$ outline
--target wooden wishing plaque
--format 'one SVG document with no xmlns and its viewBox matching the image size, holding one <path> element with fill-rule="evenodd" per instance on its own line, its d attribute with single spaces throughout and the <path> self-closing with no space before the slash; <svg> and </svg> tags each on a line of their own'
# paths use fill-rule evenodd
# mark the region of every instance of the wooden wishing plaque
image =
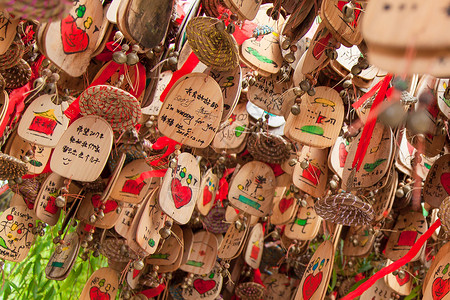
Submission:
<svg viewBox="0 0 450 300">
<path fill-rule="evenodd" d="M 47 279 L 60 280 L 64 280 L 69 274 L 73 266 L 78 254 L 80 247 L 80 238 L 76 232 L 73 232 L 64 237 L 64 244 L 61 245 L 60 252 L 55 250 L 52 254 L 47 265 L 45 269 L 46 277 Z"/>
<path fill-rule="evenodd" d="M 218 71 L 211 68 L 206 69 L 204 73 L 205 73 L 212 77 L 219 85 L 222 91 L 223 99 L 223 113 L 221 118 L 221 122 L 226 121 L 230 116 L 237 104 L 241 93 L 242 83 L 242 71 L 239 65 L 237 67 L 228 71 Z"/>
<path fill-rule="evenodd" d="M 176 169 L 169 168 L 164 176 L 159 198 L 159 203 L 162 210 L 170 217 L 180 224 L 186 224 L 190 219 L 194 210 L 200 187 L 200 170 L 196 158 L 190 154 L 185 152 L 178 155 Z"/>
<path fill-rule="evenodd" d="M 159 45 L 165 38 L 170 20 L 172 16 L 172 9 L 174 5 L 174 1 L 152 1 L 152 5 L 148 5 L 149 3 L 144 0 L 123 0 L 119 8 L 119 15 L 119 28 L 127 35 L 127 39 L 131 37 L 132 41 L 138 43 L 145 48 L 153 48 Z"/>
<path fill-rule="evenodd" d="M 81 300 L 104 299 L 115 299 L 118 290 L 119 280 L 119 275 L 117 271 L 108 267 L 97 269 L 92 275 L 91 275 L 85 285 L 79 298 Z"/>
<path fill-rule="evenodd" d="M 220 270 L 220 266 L 216 263 L 215 267 L 208 273 L 200 275 L 194 275 L 193 279 L 193 285 L 185 289 L 183 289 L 182 294 L 183 299 L 190 300 L 196 300 L 200 299 L 207 300 L 212 300 L 216 299 L 219 295 L 222 288 L 223 280 L 222 274 Z"/>
<path fill-rule="evenodd" d="M 183 240 L 183 232 L 179 225 L 173 224 L 171 229 L 172 233 L 169 237 L 162 242 L 162 246 L 159 247 L 157 251 L 146 258 L 146 263 L 149 264 L 162 266 L 166 266 L 174 264 L 177 260 L 179 256 L 183 254 L 182 250 Z"/>
<path fill-rule="evenodd" d="M 8 261 L 19 262 L 23 260 L 27 256 L 29 251 L 35 240 L 35 236 L 32 232 L 32 230 L 36 225 L 36 217 L 33 211 L 26 208 L 26 206 L 19 206 L 17 207 L 11 207 L 4 211 L 0 216 L 0 258 Z"/>
<path fill-rule="evenodd" d="M 343 255 L 351 257 L 358 257 L 367 255 L 371 250 L 376 237 L 374 233 L 369 230 L 373 227 L 370 225 L 361 225 L 357 226 L 351 226 L 348 231 L 344 240 Z M 357 243 L 354 242 L 356 239 Z"/>
<path fill-rule="evenodd" d="M 334 251 L 332 242 L 329 240 L 325 240 L 314 253 L 304 273 L 296 294 L 294 300 L 318 300 L 323 299 L 324 294 L 326 291 L 333 266 L 334 260 Z"/>
<path fill-rule="evenodd" d="M 97 179 L 101 173 L 108 159 L 112 146 L 113 136 L 113 132 L 110 124 L 100 117 L 94 116 L 85 116 L 74 121 L 64 133 L 57 145 L 53 153 L 50 163 L 51 169 L 56 173 L 66 178 L 79 181 L 87 182 L 91 182 Z"/>
<path fill-rule="evenodd" d="M 441 247 L 441 248 L 436 256 L 435 260 L 430 268 L 424 281 L 423 290 L 423 299 L 427 299 L 450 300 L 450 254 L 449 250 L 450 242 Z"/>
<path fill-rule="evenodd" d="M 391 260 L 395 261 L 406 255 L 406 254 L 428 228 L 427 222 L 421 212 L 404 212 L 398 216 L 396 223 L 386 245 L 385 256 Z M 419 255 L 417 255 L 410 261 L 413 262 L 419 259 Z"/>
<path fill-rule="evenodd" d="M 218 251 L 217 256 L 218 257 L 225 260 L 229 260 L 233 259 L 239 255 L 242 249 L 241 245 L 242 246 L 245 242 L 246 235 L 249 230 L 249 226 L 250 218 L 249 218 L 246 225 L 247 225 L 244 230 L 240 230 L 235 227 L 237 226 L 229 226 L 227 231 L 225 234 L 224 238 L 220 244 Z"/>
<path fill-rule="evenodd" d="M 140 204 L 126 203 L 124 203 L 118 219 L 115 225 L 114 224 L 114 228 L 119 235 L 125 238 L 128 236 L 128 232 L 138 209 L 138 207 L 143 203 L 141 202 Z"/>
<path fill-rule="evenodd" d="M 203 175 L 200 186 L 200 190 L 198 194 L 197 203 L 197 208 L 200 213 L 204 216 L 208 214 L 215 202 L 216 195 L 219 185 L 219 179 L 217 175 L 213 173 L 212 169 L 208 169 L 208 171 Z"/>
<path fill-rule="evenodd" d="M 170 90 L 166 97 L 160 112 L 158 120 L 158 129 L 166 136 L 178 142 L 194 148 L 205 148 L 210 144 L 219 126 L 223 110 L 223 100 L 221 88 L 217 82 L 211 77 L 202 73 L 191 73 L 184 76 L 177 81 Z"/>
<path fill-rule="evenodd" d="M 217 239 L 215 235 L 207 231 L 200 231 L 194 234 L 192 247 L 186 263 L 179 268 L 183 271 L 200 275 L 209 273 L 213 269 L 216 259 L 217 255 L 218 243 Z"/>
<path fill-rule="evenodd" d="M 275 74 L 269 77 L 258 76 L 254 85 L 249 86 L 247 94 L 247 99 L 257 106 L 263 109 L 267 112 L 274 115 L 283 116 L 285 111 L 291 109 L 286 107 L 286 104 L 284 104 L 285 97 L 283 97 L 283 93 L 287 91 L 289 86 L 289 82 L 281 82 L 281 76 Z"/>
<path fill-rule="evenodd" d="M 367 151 L 361 164 L 361 168 L 355 172 L 353 186 L 355 188 L 365 188 L 373 186 L 385 176 L 392 160 L 393 154 L 393 145 L 394 141 L 393 136 L 392 129 L 378 122 L 376 124 L 368 146 Z M 356 152 L 362 133 L 360 133 L 351 143 L 349 148 L 348 155 L 345 165 L 342 178 L 343 188 L 347 190 L 347 182 L 352 170 L 352 165 L 355 158 Z"/>
<path fill-rule="evenodd" d="M 146 163 L 144 159 L 138 159 L 129 163 L 124 167 L 120 173 L 116 183 L 112 189 L 110 197 L 114 199 L 129 203 L 140 203 L 148 191 L 157 187 L 158 187 L 161 181 L 160 178 L 154 177 L 144 179 L 142 182 L 138 183 L 137 180 L 141 175 L 142 173 L 147 172 L 154 169 Z"/>
<path fill-rule="evenodd" d="M 258 71 L 263 75 L 270 76 L 270 74 L 277 74 L 283 63 L 283 58 L 281 53 L 279 33 L 284 22 L 284 17 L 280 14 L 278 20 L 272 19 L 270 11 L 275 9 L 272 4 L 264 4 L 259 9 L 257 16 L 253 22 L 261 26 L 267 25 L 271 31 L 269 34 L 249 38 L 242 43 L 240 51 L 241 53 L 240 57 L 245 63 L 247 65 Z M 251 1 L 243 1 L 246 2 L 253 2 Z"/>
<path fill-rule="evenodd" d="M 159 194 L 157 191 L 154 191 L 147 202 L 145 203 L 145 207 L 140 218 L 139 224 L 136 231 L 136 241 L 139 245 L 147 254 L 147 255 L 152 254 L 156 251 L 161 237 L 159 233 L 159 230 L 164 227 L 165 222 L 167 219 L 167 215 L 163 213 L 158 204 L 157 201 Z"/>
<path fill-rule="evenodd" d="M 244 255 L 244 259 L 247 264 L 254 269 L 258 269 L 260 265 L 261 260 L 264 247 L 264 235 L 263 228 L 261 223 L 257 223 L 252 229 L 249 234 L 249 236 L 246 250 Z"/>
<path fill-rule="evenodd" d="M 314 200 L 311 196 L 307 195 L 305 200 L 307 204 L 305 207 L 301 206 L 299 207 L 295 217 L 294 221 L 287 225 L 284 233 L 287 237 L 291 239 L 302 240 L 311 240 L 315 238 L 319 231 L 320 227 L 322 223 L 322 218 L 316 214 L 314 207 Z"/>
<path fill-rule="evenodd" d="M 344 106 L 341 98 L 338 92 L 331 88 L 327 87 L 316 87 L 316 93 L 314 96 L 304 95 L 299 106 L 301 113 L 296 116 L 290 114 L 284 131 L 288 131 L 288 135 L 293 139 L 303 144 L 318 148 L 322 148 L 331 147 L 335 142 L 338 136 L 342 126 L 344 115 Z"/>
<path fill-rule="evenodd" d="M 423 200 L 434 208 L 438 208 L 443 200 L 450 195 L 450 154 L 446 154 L 437 159 L 431 168 L 426 178 L 425 183 L 423 187 Z"/>
<path fill-rule="evenodd" d="M 161 73 L 160 74 L 157 81 L 152 102 L 151 101 L 150 105 L 142 108 L 142 114 L 147 115 L 151 115 L 158 116 L 159 113 L 163 103 L 160 99 L 161 94 L 162 94 L 172 78 L 173 74 L 173 72 L 169 70 L 168 70 Z"/>
<path fill-rule="evenodd" d="M 232 206 L 233 206 L 244 212 L 258 217 L 262 217 L 269 214 L 272 207 L 274 192 L 276 184 L 275 176 L 273 171 L 267 164 L 256 161 L 251 161 L 240 168 L 230 185 L 228 197 Z"/>
<path fill-rule="evenodd" d="M 328 171 L 327 159 L 328 155 L 328 149 L 320 149 L 304 146 L 301 151 L 299 158 L 299 162 L 306 160 L 309 162 L 307 168 L 303 169 L 300 163 L 297 163 L 294 169 L 293 176 L 293 182 L 298 188 L 314 197 L 323 197 L 326 191 L 325 187 L 327 183 Z"/>
<path fill-rule="evenodd" d="M 69 120 L 64 114 L 62 105 L 57 105 L 53 103 L 52 98 L 57 96 L 45 94 L 34 100 L 26 110 L 21 119 L 18 128 L 18 135 L 24 139 L 35 144 L 48 147 L 55 147 L 64 132 L 68 128 Z"/>
<path fill-rule="evenodd" d="M 283 274 L 279 273 L 271 273 L 273 274 L 263 279 L 263 283 L 265 287 L 263 299 L 267 300 L 290 299 L 293 291 L 293 286 L 291 283 L 291 279 L 287 276 Z"/>
<path fill-rule="evenodd" d="M 237 105 L 227 120 L 224 121 L 219 129 L 216 134 L 212 143 L 212 146 L 217 149 L 237 149 L 241 145 L 242 145 L 247 135 L 246 133 L 249 129 L 249 116 L 246 107 L 246 105 L 242 103 Z"/>
<path fill-rule="evenodd" d="M 341 136 L 339 136 L 336 140 L 335 144 L 331 147 L 330 152 L 328 158 L 328 165 L 330 169 L 331 170 L 337 175 L 341 178 L 342 178 L 343 172 L 345 165 L 346 160 L 348 155 L 349 143 L 346 139 Z"/>
<path fill-rule="evenodd" d="M 238 15 L 240 19 L 246 19 L 251 21 L 255 18 L 262 2 L 261 0 L 250 1 L 232 0 L 224 0 L 224 2 L 227 6 L 231 10 Z"/>
<path fill-rule="evenodd" d="M 301 72 L 304 74 L 312 73 L 325 67 L 329 61 L 328 57 L 325 53 L 325 48 L 327 47 L 330 40 L 333 36 L 331 32 L 325 26 L 323 21 L 319 26 L 310 44 L 311 45 L 305 53 L 304 58 L 303 64 L 299 64 L 296 68 L 301 68 Z"/>
<path fill-rule="evenodd" d="M 448 119 L 450 119 L 450 99 L 444 98 L 444 94 L 449 85 L 449 79 L 440 79 L 438 80 L 437 91 L 437 103 L 440 110 L 446 117 Z"/>
<path fill-rule="evenodd" d="M 111 199 L 106 200 L 102 202 L 102 193 L 94 193 L 88 192 L 83 199 L 81 204 L 77 212 L 77 218 L 96 227 L 106 229 L 112 228 L 118 220 L 120 215 L 117 211 L 119 204 L 117 200 Z M 100 208 L 103 204 L 105 207 L 103 211 L 105 217 L 101 218 L 97 217 L 95 222 L 91 223 L 89 219 L 91 215 L 96 214 L 96 210 Z"/>
<path fill-rule="evenodd" d="M 363 39 L 363 37 L 360 31 L 360 21 L 363 11 L 361 4 L 357 3 L 354 4 L 354 13 L 355 17 L 353 21 L 349 23 L 344 20 L 344 16 L 343 11 L 345 4 L 349 3 L 348 1 L 336 0 L 324 0 L 321 6 L 320 13 L 321 18 L 329 30 L 333 32 L 333 36 L 339 41 L 346 46 L 349 47 L 360 44 Z"/>
<path fill-rule="evenodd" d="M 2 55 L 7 51 L 16 35 L 17 31 L 16 29 L 19 23 L 20 19 L 21 18 L 15 18 L 10 15 L 6 10 L 1 10 L 0 13 L 0 49 L 0 55 Z"/>
<path fill-rule="evenodd" d="M 405 272 L 403 277 L 399 276 L 399 274 L 395 275 L 392 273 L 387 274 L 384 278 L 387 285 L 393 290 L 400 295 L 406 296 L 407 295 L 411 294 L 413 282 L 413 276 L 411 275 L 413 272 L 412 267 L 411 269 L 410 264 L 406 264 L 405 267 Z M 386 261 L 386 266 L 387 266 L 393 263 L 390 259 Z"/>
<path fill-rule="evenodd" d="M 282 193 L 278 198 L 276 194 L 276 199 L 274 199 L 272 211 L 274 211 L 270 219 L 271 224 L 277 225 L 281 225 L 286 224 L 291 221 L 295 214 L 297 210 L 298 206 L 296 198 L 295 199 L 294 194 L 290 189 L 289 185 L 280 190 L 279 186 L 276 189 L 276 193 Z"/>
<path fill-rule="evenodd" d="M 36 145 L 35 146 L 31 143 L 21 138 L 17 133 L 18 132 L 13 132 L 10 137 L 8 143 L 7 141 L 5 152 L 9 154 L 22 160 L 26 156 L 28 151 L 33 151 L 33 155 L 29 158 L 31 158 L 26 164 L 29 174 L 40 174 L 45 168 L 50 158 L 51 153 L 52 149 L 48 147 Z"/>
<path fill-rule="evenodd" d="M 50 23 L 46 26 L 43 38 L 45 51 L 49 59 L 68 74 L 73 77 L 79 77 L 84 73 L 89 65 L 91 57 L 95 51 L 99 40 L 103 39 L 102 33 L 104 34 L 103 28 L 104 24 L 104 12 L 101 1 L 97 0 L 81 0 L 76 2 L 66 18 L 60 21 Z"/>
<path fill-rule="evenodd" d="M 54 226 L 57 222 L 59 218 L 61 210 L 55 203 L 56 198 L 59 196 L 59 192 L 60 188 L 64 185 L 64 178 L 59 175 L 55 173 L 51 173 L 44 182 L 41 186 L 35 202 L 34 209 L 37 218 L 51 226 Z"/>
</svg>

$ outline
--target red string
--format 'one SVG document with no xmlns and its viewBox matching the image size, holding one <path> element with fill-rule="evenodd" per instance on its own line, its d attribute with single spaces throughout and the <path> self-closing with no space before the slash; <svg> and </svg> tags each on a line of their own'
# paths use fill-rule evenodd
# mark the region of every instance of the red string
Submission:
<svg viewBox="0 0 450 300">
<path fill-rule="evenodd" d="M 166 287 L 164 284 L 160 284 L 158 287 L 151 289 L 144 290 L 139 293 L 144 295 L 149 299 L 157 296 L 163 292 Z"/>
<path fill-rule="evenodd" d="M 165 174 L 167 170 L 168 169 L 161 169 L 159 170 L 153 170 L 145 172 L 144 172 L 135 180 L 138 185 L 143 181 L 148 178 L 159 177 L 163 177 Z"/>
<path fill-rule="evenodd" d="M 392 78 L 392 74 L 388 74 L 383 80 L 379 91 L 375 98 L 371 108 L 369 112 L 368 119 L 363 129 L 361 136 L 352 166 L 353 169 L 356 165 L 356 170 L 359 170 L 364 158 L 372 136 L 373 131 L 375 127 L 377 119 L 377 115 L 376 109 L 381 103 L 385 97 L 389 85 Z"/>
<path fill-rule="evenodd" d="M 440 218 L 418 239 L 418 240 L 412 247 L 405 256 L 404 256 L 390 265 L 382 269 L 369 278 L 366 282 L 362 283 L 358 288 L 341 299 L 342 300 L 348 300 L 355 299 L 368 289 L 378 280 L 390 273 L 398 269 L 402 266 L 411 261 L 417 254 L 420 250 L 424 244 L 432 235 L 441 224 Z"/>
</svg>

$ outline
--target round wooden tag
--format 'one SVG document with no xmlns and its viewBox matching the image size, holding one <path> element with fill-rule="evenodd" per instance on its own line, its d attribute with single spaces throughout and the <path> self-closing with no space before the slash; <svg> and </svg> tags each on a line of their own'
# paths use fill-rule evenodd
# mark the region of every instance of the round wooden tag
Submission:
<svg viewBox="0 0 450 300">
<path fill-rule="evenodd" d="M 66 178 L 79 181 L 90 182 L 96 180 L 103 170 L 106 163 L 112 147 L 113 134 L 112 129 L 108 122 L 101 118 L 96 116 L 87 116 L 78 119 L 71 124 L 59 141 L 53 153 L 50 163 L 51 169 L 56 173 Z"/>
<path fill-rule="evenodd" d="M 445 96 L 445 92 L 449 86 L 449 79 L 440 79 L 438 80 L 437 91 L 437 100 L 438 106 L 441 111 L 446 117 L 448 119 L 450 119 L 450 100 L 450 96 L 446 96 L 449 98 L 448 100 Z"/>
<path fill-rule="evenodd" d="M 103 299 L 115 299 L 117 293 L 119 282 L 119 274 L 113 269 L 108 267 L 106 268 L 101 268 L 97 270 L 91 275 L 87 281 L 79 298 L 80 300 Z"/>
<path fill-rule="evenodd" d="M 214 205 L 216 196 L 219 186 L 219 178 L 213 172 L 210 168 L 203 176 L 201 182 L 197 200 L 197 208 L 200 213 L 204 216 L 206 216 Z"/>
<path fill-rule="evenodd" d="M 277 75 L 273 75 L 267 78 L 260 76 L 256 77 L 256 81 L 254 85 L 249 86 L 247 94 L 247 99 L 257 106 L 269 113 L 279 116 L 285 116 L 285 111 L 290 109 L 289 103 L 284 103 L 285 99 L 282 94 L 288 90 L 289 82 L 281 82 L 281 76 Z"/>
<path fill-rule="evenodd" d="M 432 166 L 426 178 L 425 183 L 423 187 L 423 195 L 424 201 L 433 207 L 438 208 L 443 200 L 450 195 L 450 154 L 446 154 L 437 159 Z"/>
<path fill-rule="evenodd" d="M 317 214 L 314 207 L 314 200 L 311 196 L 307 195 L 305 199 L 306 203 L 306 206 L 299 206 L 294 219 L 291 223 L 287 225 L 284 233 L 288 238 L 296 240 L 304 240 L 306 241 L 314 239 L 318 233 L 323 219 L 319 216 Z"/>
<path fill-rule="evenodd" d="M 179 268 L 186 272 L 193 273 L 199 275 L 206 274 L 210 272 L 214 266 L 216 259 L 217 255 L 218 243 L 217 239 L 215 235 L 206 231 L 200 231 L 195 233 L 193 237 L 193 244 L 188 259 L 186 263 Z"/>
<path fill-rule="evenodd" d="M 192 73 L 181 78 L 176 82 L 167 95 L 160 112 L 158 122 L 158 128 L 161 133 L 178 142 L 191 147 L 200 148 L 206 148 L 211 142 L 219 126 L 223 110 L 223 101 L 221 89 L 218 83 L 208 75 L 200 73 Z"/>
<path fill-rule="evenodd" d="M 184 288 L 182 293 L 183 299 L 190 300 L 195 300 L 199 299 L 208 300 L 212 300 L 216 299 L 219 295 L 222 287 L 223 281 L 223 277 L 218 265 L 216 262 L 216 266 L 208 273 L 200 275 L 194 275 L 193 279 L 193 283 L 192 287 Z"/>
<path fill-rule="evenodd" d="M 247 264 L 254 269 L 258 269 L 260 265 L 264 247 L 264 235 L 263 228 L 261 223 L 257 223 L 252 229 L 249 234 L 249 236 L 246 250 L 244 255 L 244 259 Z"/>
<path fill-rule="evenodd" d="M 37 218 L 51 226 L 54 226 L 57 222 L 59 218 L 61 209 L 55 203 L 56 198 L 59 196 L 59 192 L 60 188 L 64 185 L 64 178 L 55 173 L 51 173 L 44 182 L 41 186 L 40 190 L 36 198 L 34 209 Z"/>
<path fill-rule="evenodd" d="M 237 149 L 244 141 L 246 136 L 249 129 L 249 116 L 247 112 L 245 104 L 238 104 L 234 109 L 228 119 L 224 121 L 219 129 L 216 134 L 212 143 L 213 147 L 220 150 L 223 149 Z"/>
<path fill-rule="evenodd" d="M 63 239 L 65 243 L 61 245 L 60 252 L 56 250 L 53 252 L 45 269 L 46 278 L 56 280 L 62 280 L 66 278 L 69 274 L 74 265 L 76 259 L 80 248 L 80 238 L 76 232 L 71 232 Z"/>
</svg>

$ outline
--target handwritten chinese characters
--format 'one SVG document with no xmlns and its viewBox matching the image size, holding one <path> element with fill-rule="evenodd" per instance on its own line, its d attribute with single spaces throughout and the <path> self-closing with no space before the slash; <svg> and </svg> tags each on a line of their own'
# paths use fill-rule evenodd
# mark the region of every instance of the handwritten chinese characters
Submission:
<svg viewBox="0 0 450 300">
<path fill-rule="evenodd" d="M 169 92 L 165 100 L 161 109 L 158 121 L 158 127 L 161 132 L 168 137 L 176 141 L 191 147 L 204 148 L 210 144 L 219 126 L 222 115 L 223 107 L 223 101 L 221 88 L 215 80 L 206 74 L 200 73 L 192 73 L 183 77 L 176 82 Z"/>
<path fill-rule="evenodd" d="M 112 143 L 113 135 L 111 126 L 102 118 L 95 116 L 87 116 L 79 119 L 72 123 L 63 135 L 55 148 L 50 164 L 53 171 L 61 176 L 75 180 L 88 182 L 96 180 L 102 171 L 105 165 L 112 147 Z"/>
</svg>

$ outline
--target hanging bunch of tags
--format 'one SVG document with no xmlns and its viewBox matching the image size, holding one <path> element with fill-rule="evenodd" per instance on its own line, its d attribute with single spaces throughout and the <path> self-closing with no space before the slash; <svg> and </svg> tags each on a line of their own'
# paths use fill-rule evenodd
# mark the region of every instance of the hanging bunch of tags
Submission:
<svg viewBox="0 0 450 300">
<path fill-rule="evenodd" d="M 44 272 L 48 280 L 65 280 L 75 265 L 84 263 L 92 256 L 106 256 L 109 266 L 92 271 L 82 291 L 78 291 L 79 299 L 293 299 L 297 300 L 340 299 L 450 299 L 450 138 L 448 126 L 450 115 L 450 40 L 443 28 L 450 26 L 450 6 L 445 1 L 391 0 L 272 0 L 179 0 L 111 0 L 50 0 L 46 1 L 0 0 L 0 179 L 12 196 L 7 209 L 0 214 L 0 259 L 13 262 L 25 261 L 30 249 L 48 233 L 48 225 L 59 228 Z"/>
</svg>

